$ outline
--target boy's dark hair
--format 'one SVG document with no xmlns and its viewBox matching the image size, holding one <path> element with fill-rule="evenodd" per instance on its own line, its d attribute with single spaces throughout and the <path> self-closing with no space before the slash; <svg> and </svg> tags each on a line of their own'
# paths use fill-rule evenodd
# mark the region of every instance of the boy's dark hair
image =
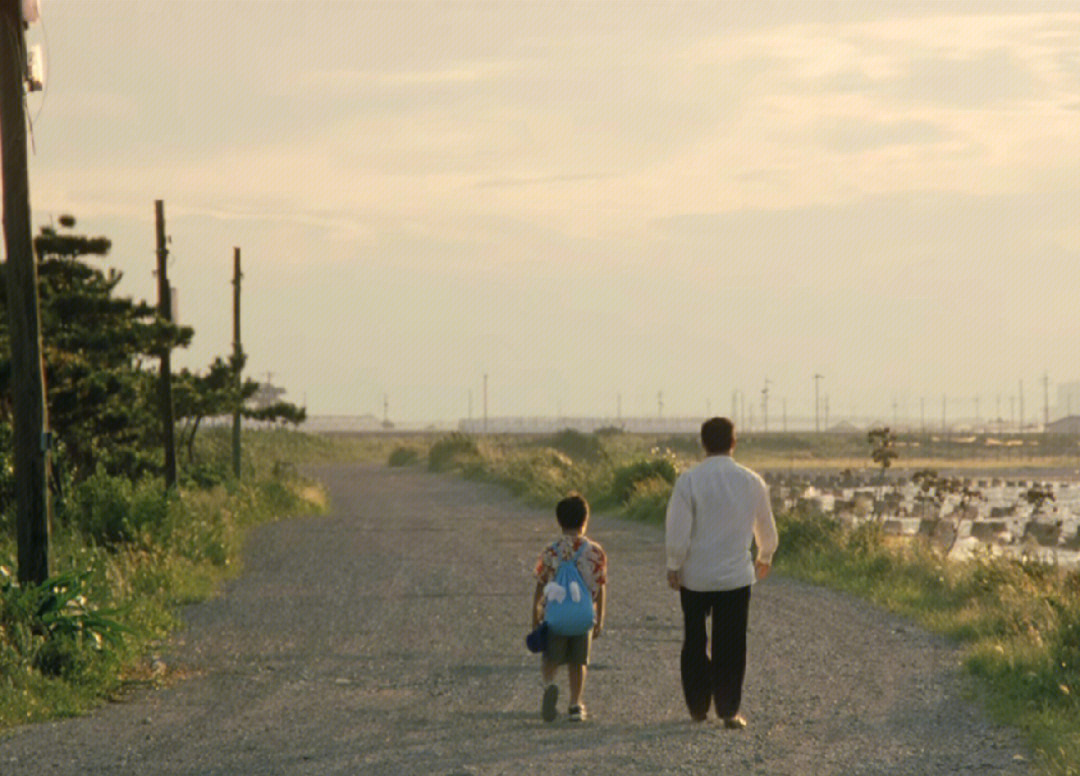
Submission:
<svg viewBox="0 0 1080 776">
<path fill-rule="evenodd" d="M 581 528 L 587 520 L 589 513 L 589 506 L 584 497 L 577 493 L 570 493 L 556 505 L 556 518 L 561 528 L 568 530 Z"/>
<path fill-rule="evenodd" d="M 721 454 L 730 453 L 733 447 L 735 438 L 734 425 L 730 419 L 723 417 L 716 417 L 706 420 L 701 426 L 701 439 L 706 452 L 710 454 Z"/>
</svg>

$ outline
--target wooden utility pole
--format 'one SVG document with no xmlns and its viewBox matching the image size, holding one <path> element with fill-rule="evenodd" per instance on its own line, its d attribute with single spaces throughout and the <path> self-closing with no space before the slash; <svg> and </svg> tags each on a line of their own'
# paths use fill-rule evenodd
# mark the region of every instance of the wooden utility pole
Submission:
<svg viewBox="0 0 1080 776">
<path fill-rule="evenodd" d="M 233 313 L 233 352 L 235 372 L 235 384 L 237 399 L 233 415 L 232 440 L 232 452 L 233 472 L 235 477 L 238 481 L 241 476 L 241 413 L 240 398 L 242 383 L 242 366 L 243 354 L 241 342 L 240 324 L 241 272 L 241 255 L 239 247 L 234 247 L 234 274 L 232 282 L 234 286 Z"/>
<path fill-rule="evenodd" d="M 177 473 L 174 432 L 175 426 L 171 379 L 171 346 L 167 345 L 162 350 L 160 357 L 159 395 L 164 449 L 164 476 L 167 489 L 175 488 L 177 480 Z M 158 310 L 160 318 L 168 322 L 172 321 L 171 291 L 167 276 L 167 263 L 168 253 L 166 242 L 163 200 L 155 200 L 156 242 L 157 252 Z"/>
<path fill-rule="evenodd" d="M 49 547 L 51 528 L 51 507 L 48 489 L 50 435 L 43 373 L 36 259 L 33 250 L 29 201 L 26 120 L 24 111 L 26 56 L 23 17 L 19 0 L 2 0 L 0 8 L 0 140 L 2 144 L 3 216 L 6 257 L 6 287 L 12 357 L 14 478 L 15 487 L 19 580 L 24 583 L 40 583 L 49 577 Z"/>
</svg>

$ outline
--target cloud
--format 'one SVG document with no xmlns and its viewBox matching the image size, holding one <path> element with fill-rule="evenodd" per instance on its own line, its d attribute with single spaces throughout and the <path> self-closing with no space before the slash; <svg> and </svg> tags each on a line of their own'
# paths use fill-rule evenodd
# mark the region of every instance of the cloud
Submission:
<svg viewBox="0 0 1080 776">
<path fill-rule="evenodd" d="M 944 130 L 939 126 L 928 121 L 907 120 L 885 121 L 855 120 L 822 121 L 817 133 L 819 140 L 827 149 L 842 153 L 858 153 L 868 150 L 891 146 L 925 145 L 939 143 L 953 138 L 952 134 Z"/>
</svg>

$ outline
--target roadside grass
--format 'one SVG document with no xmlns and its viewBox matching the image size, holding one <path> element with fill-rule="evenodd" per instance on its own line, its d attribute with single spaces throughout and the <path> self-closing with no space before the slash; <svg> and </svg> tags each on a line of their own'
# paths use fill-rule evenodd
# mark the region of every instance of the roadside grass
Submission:
<svg viewBox="0 0 1080 776">
<path fill-rule="evenodd" d="M 849 528 L 825 513 L 794 510 L 776 515 L 782 543 L 776 557 L 777 572 L 859 596 L 953 640 L 961 649 L 971 691 L 994 719 L 1022 730 L 1037 756 L 1037 769 L 1052 776 L 1080 776 L 1080 570 L 1070 571 L 1041 563 L 984 557 L 964 562 L 947 561 L 930 543 L 897 541 L 883 535 L 877 522 Z M 600 450 L 574 439 L 571 445 L 580 452 L 577 458 L 558 446 L 560 436 L 456 438 L 452 446 L 461 454 L 443 459 L 435 469 L 502 484 L 531 503 L 549 505 L 570 490 L 582 492 L 596 509 L 612 510 L 628 518 L 662 524 L 674 476 L 701 457 L 694 446 L 677 439 L 618 434 L 598 435 Z M 1066 455 L 1022 458 L 1005 464 L 990 453 L 966 457 L 948 449 L 948 456 L 919 458 L 919 466 L 993 471 L 1047 466 L 1057 468 L 1075 467 L 1076 459 Z M 827 457 L 829 451 L 803 446 L 797 450 L 809 468 L 869 470 L 869 455 Z M 786 469 L 791 456 L 780 450 L 747 445 L 749 452 L 738 459 L 758 468 Z"/>
<path fill-rule="evenodd" d="M 57 507 L 50 552 L 53 575 L 43 586 L 19 586 L 14 579 L 16 549 L 10 517 L 1 519 L 0 546 L 0 728 L 83 713 L 106 699 L 118 697 L 134 687 L 167 683 L 176 675 L 159 657 L 168 635 L 179 626 L 179 607 L 214 596 L 223 580 L 237 572 L 245 535 L 256 524 L 293 514 L 319 511 L 326 501 L 319 487 L 297 475 L 297 464 L 345 454 L 333 440 L 281 431 L 245 432 L 241 482 L 231 479 L 230 439 L 224 430 L 210 429 L 197 446 L 201 477 L 215 477 L 217 484 L 185 484 L 168 496 L 159 480 L 148 480 L 134 485 L 97 475 Z"/>
</svg>

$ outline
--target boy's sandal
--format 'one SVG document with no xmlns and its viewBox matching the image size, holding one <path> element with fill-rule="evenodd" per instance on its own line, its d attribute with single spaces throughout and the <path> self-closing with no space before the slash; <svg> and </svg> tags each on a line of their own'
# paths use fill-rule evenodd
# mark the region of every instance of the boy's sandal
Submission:
<svg viewBox="0 0 1080 776">
<path fill-rule="evenodd" d="M 735 716 L 723 718 L 722 720 L 724 728 L 729 729 L 744 729 L 747 725 L 747 720 L 740 714 L 735 715 Z"/>
<path fill-rule="evenodd" d="M 587 715 L 584 706 L 579 704 L 569 708 L 569 720 L 572 722 L 577 722 L 584 721 Z"/>
</svg>

